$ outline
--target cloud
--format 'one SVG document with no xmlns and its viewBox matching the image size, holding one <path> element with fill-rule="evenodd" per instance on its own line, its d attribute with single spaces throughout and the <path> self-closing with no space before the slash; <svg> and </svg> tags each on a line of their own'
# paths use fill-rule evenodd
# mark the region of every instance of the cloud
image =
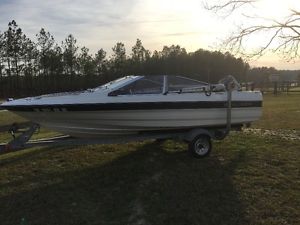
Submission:
<svg viewBox="0 0 300 225">
<path fill-rule="evenodd" d="M 197 32 L 195 32 L 191 31 L 189 32 L 183 32 L 171 33 L 167 33 L 163 35 L 166 36 L 185 36 L 198 35 L 202 33 L 200 32 L 195 31 Z"/>
<path fill-rule="evenodd" d="M 115 24 L 118 24 L 123 21 L 124 16 L 124 12 L 129 13 L 134 5 L 135 0 L 129 0 L 125 1 L 117 0 L 110 1 L 106 0 L 102 1 L 92 0 L 83 1 L 57 0 L 50 1 L 28 0 L 22 0 L 6 1 L 0 0 L 0 24 L 2 29 L 6 24 L 14 18 L 18 23 L 23 25 L 30 30 L 42 27 L 53 27 L 55 31 L 61 30 L 70 32 L 91 29 L 95 26 L 105 27 L 109 27 Z"/>
<path fill-rule="evenodd" d="M 78 45 L 90 48 L 91 52 L 95 53 L 98 49 L 103 48 L 110 54 L 112 48 L 115 43 L 120 41 L 124 43 L 128 50 L 135 42 L 137 38 L 142 39 L 143 43 L 145 47 L 149 46 L 150 50 L 161 49 L 164 45 L 179 44 L 192 50 L 200 43 L 196 36 L 200 34 L 200 30 L 195 30 L 189 27 L 189 17 L 188 4 L 183 4 L 186 9 L 184 13 L 180 13 L 181 7 L 176 7 L 179 5 L 179 1 L 169 6 L 172 2 L 164 3 L 163 8 L 160 1 L 156 0 L 88 0 L 84 1 L 74 0 L 17 0 L 7 1 L 0 0 L 0 31 L 7 29 L 7 23 L 14 18 L 27 36 L 34 40 L 36 39 L 35 35 L 43 27 L 53 35 L 57 43 L 61 43 L 65 39 L 68 34 L 73 34 L 77 40 Z M 184 39 L 186 37 L 193 38 L 196 44 L 191 44 L 191 40 Z M 201 31 L 202 35 L 206 32 Z M 177 5 L 175 8 L 171 6 Z"/>
<path fill-rule="evenodd" d="M 43 27 L 52 34 L 59 44 L 70 33 L 76 37 L 79 45 L 89 47 L 93 53 L 102 47 L 109 51 L 114 44 L 119 41 L 123 42 L 128 46 L 132 46 L 137 38 L 141 38 L 144 44 L 149 45 L 153 48 L 159 49 L 164 45 L 176 43 L 191 48 L 202 43 L 198 40 L 204 40 L 204 36 L 208 33 L 200 27 L 209 26 L 200 21 L 197 21 L 200 13 L 195 4 L 198 0 L 187 0 L 186 4 L 178 0 L 168 0 L 164 1 L 156 0 L 54 0 L 0 0 L 0 30 L 7 29 L 7 23 L 14 18 L 23 30 L 31 39 L 35 40 L 35 35 Z M 185 39 L 185 37 L 193 38 L 194 44 L 189 40 Z M 201 33 L 202 39 L 197 38 Z"/>
</svg>

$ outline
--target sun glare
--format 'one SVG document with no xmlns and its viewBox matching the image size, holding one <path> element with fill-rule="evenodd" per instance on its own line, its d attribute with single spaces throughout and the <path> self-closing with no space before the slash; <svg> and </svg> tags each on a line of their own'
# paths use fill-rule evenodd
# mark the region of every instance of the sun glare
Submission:
<svg viewBox="0 0 300 225">
<path fill-rule="evenodd" d="M 212 50 L 218 50 L 222 42 L 230 33 L 235 31 L 237 26 L 242 25 L 248 25 L 268 23 L 273 23 L 274 20 L 283 20 L 291 13 L 291 9 L 299 9 L 300 5 L 298 0 L 275 1 L 271 0 L 262 0 L 253 5 L 240 10 L 227 17 L 221 18 L 213 13 L 203 9 L 202 1 L 197 0 L 181 1 L 173 1 L 169 0 L 163 1 L 153 0 L 149 0 L 146 5 L 147 11 L 155 15 L 157 20 L 162 20 L 162 22 L 147 28 L 153 30 L 155 35 L 152 40 L 155 40 L 155 45 L 159 44 L 161 45 L 173 43 L 181 45 L 191 51 L 201 48 Z M 269 52 L 267 56 L 263 57 L 261 60 L 253 61 L 253 65 L 260 65 L 267 62 L 267 65 L 273 65 L 282 68 L 289 66 L 295 68 L 300 66 L 300 62 L 292 64 L 283 62 L 278 55 Z M 259 34 L 247 40 L 247 49 L 250 51 L 257 49 L 266 44 L 271 33 L 267 34 Z M 148 33 L 151 30 L 143 30 Z"/>
</svg>

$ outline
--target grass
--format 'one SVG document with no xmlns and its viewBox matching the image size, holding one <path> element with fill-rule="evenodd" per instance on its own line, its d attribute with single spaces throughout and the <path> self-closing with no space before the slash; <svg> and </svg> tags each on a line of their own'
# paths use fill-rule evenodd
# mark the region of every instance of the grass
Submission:
<svg viewBox="0 0 300 225">
<path fill-rule="evenodd" d="M 9 224 L 13 225 L 24 224 L 30 225 L 41 224 L 153 224 L 191 225 L 196 224 L 289 224 L 293 225 L 300 224 L 300 182 L 299 178 L 300 160 L 300 140 L 287 141 L 278 137 L 268 136 L 261 137 L 257 134 L 245 133 L 233 133 L 223 141 L 215 141 L 212 155 L 206 159 L 197 160 L 187 156 L 186 144 L 170 141 L 158 144 L 151 141 L 118 145 L 95 145 L 80 147 L 54 147 L 33 148 L 0 155 L 0 225 Z M 273 129 L 298 129 L 297 120 L 300 116 L 292 111 L 300 109 L 294 104 L 300 101 L 298 96 L 287 97 L 283 95 L 277 97 L 265 96 L 263 120 L 255 124 L 256 128 Z M 291 112 L 291 116 L 283 117 L 283 115 Z M 7 118 L 13 115 L 6 114 Z"/>
<path fill-rule="evenodd" d="M 25 119 L 15 114 L 11 113 L 7 111 L 0 111 L 0 126 L 6 125 L 10 125 L 16 122 L 18 123 L 27 121 Z M 58 133 L 42 128 L 41 129 L 38 133 L 37 133 L 33 135 L 32 139 L 44 138 L 51 137 L 58 134 Z M 11 135 L 8 133 L 0 133 L 0 143 L 6 142 L 11 139 Z"/>
<path fill-rule="evenodd" d="M 272 95 L 268 94 L 264 95 L 263 108 L 263 114 L 262 119 L 252 125 L 257 128 L 268 129 L 293 129 L 300 130 L 300 94 L 281 94 L 277 96 Z"/>
<path fill-rule="evenodd" d="M 2 110 L 4 111 L 0 111 L 0 122 L 1 126 L 4 125 L 8 125 L 14 122 L 24 122 L 25 120 L 25 119 L 15 114 Z"/>
<path fill-rule="evenodd" d="M 300 87 L 293 87 L 289 90 L 294 91 L 300 91 Z"/>
</svg>

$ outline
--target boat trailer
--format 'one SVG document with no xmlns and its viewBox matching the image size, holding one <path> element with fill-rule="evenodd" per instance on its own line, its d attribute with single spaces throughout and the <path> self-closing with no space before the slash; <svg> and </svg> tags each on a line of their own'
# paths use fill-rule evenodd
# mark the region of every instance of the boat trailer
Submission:
<svg viewBox="0 0 300 225">
<path fill-rule="evenodd" d="M 28 148 L 42 146 L 78 146 L 82 145 L 105 144 L 117 144 L 140 141 L 151 140 L 163 141 L 168 139 L 185 141 L 189 145 L 188 149 L 192 156 L 199 158 L 209 155 L 212 148 L 211 139 L 220 140 L 226 137 L 230 133 L 223 129 L 218 129 L 212 128 L 208 129 L 202 128 L 196 128 L 183 131 L 157 132 L 145 132 L 137 135 L 118 138 L 94 139 L 77 138 L 66 135 L 55 136 L 51 138 L 31 139 L 32 135 L 38 132 L 39 128 L 39 124 L 29 123 L 23 123 L 19 124 L 14 124 L 11 126 L 0 127 L 0 132 L 9 132 L 13 139 L 7 143 L 0 144 L 0 154 L 12 151 L 16 151 Z M 238 129 L 241 127 L 234 127 Z"/>
</svg>

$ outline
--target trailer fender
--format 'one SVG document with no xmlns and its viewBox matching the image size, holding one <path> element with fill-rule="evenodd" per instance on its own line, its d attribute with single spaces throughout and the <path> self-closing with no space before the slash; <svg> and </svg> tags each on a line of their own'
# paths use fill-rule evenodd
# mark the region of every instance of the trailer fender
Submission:
<svg viewBox="0 0 300 225">
<path fill-rule="evenodd" d="M 214 136 L 212 132 L 206 129 L 198 128 L 199 129 L 194 129 L 189 131 L 185 134 L 183 139 L 188 142 L 191 142 L 196 137 L 199 135 L 206 135 L 211 138 L 215 137 Z"/>
</svg>

